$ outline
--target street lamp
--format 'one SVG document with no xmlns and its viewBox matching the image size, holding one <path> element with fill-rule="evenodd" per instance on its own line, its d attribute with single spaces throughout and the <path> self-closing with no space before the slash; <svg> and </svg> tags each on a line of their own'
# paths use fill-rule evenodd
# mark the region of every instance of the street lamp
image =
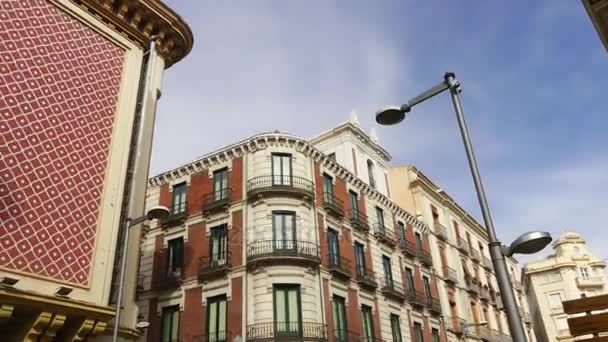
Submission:
<svg viewBox="0 0 608 342">
<path fill-rule="evenodd" d="M 122 307 L 122 299 L 125 273 L 127 256 L 129 235 L 130 229 L 132 227 L 142 223 L 147 220 L 159 219 L 163 219 L 170 215 L 169 209 L 164 206 L 155 206 L 148 210 L 147 214 L 133 219 L 127 217 L 126 226 L 123 243 L 123 253 L 121 262 L 119 283 L 118 286 L 117 303 L 114 326 L 113 329 L 113 342 L 117 342 L 120 320 L 120 315 Z"/>
<path fill-rule="evenodd" d="M 535 232 L 524 234 L 517 239 L 508 247 L 503 247 L 497 238 L 474 154 L 472 145 L 462 110 L 459 94 L 462 90 L 460 82 L 456 80 L 454 73 L 449 72 L 444 75 L 444 80 L 440 83 L 417 96 L 401 106 L 390 106 L 380 109 L 376 114 L 376 122 L 382 125 L 393 125 L 401 122 L 414 106 L 449 89 L 459 125 L 470 168 L 489 239 L 489 250 L 495 271 L 502 298 L 505 305 L 509 326 L 514 342 L 526 342 L 524 329 L 517 309 L 517 305 L 506 265 L 505 258 L 516 253 L 528 254 L 537 252 L 543 249 L 551 240 L 550 234 L 545 232 Z"/>
</svg>

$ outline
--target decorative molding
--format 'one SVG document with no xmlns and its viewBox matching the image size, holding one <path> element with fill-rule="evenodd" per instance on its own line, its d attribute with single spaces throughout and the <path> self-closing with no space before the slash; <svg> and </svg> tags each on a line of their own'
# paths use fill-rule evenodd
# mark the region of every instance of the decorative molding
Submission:
<svg viewBox="0 0 608 342">
<path fill-rule="evenodd" d="M 38 316 L 33 322 L 31 326 L 25 336 L 23 340 L 25 342 L 38 342 L 39 338 L 49 326 L 50 322 L 52 318 L 53 314 L 49 312 L 41 312 Z"/>
<path fill-rule="evenodd" d="M 77 331 L 75 335 L 71 340 L 74 342 L 86 341 L 87 338 L 94 327 L 96 322 L 92 319 L 84 319 Z"/>
<path fill-rule="evenodd" d="M 0 304 L 0 320 L 9 319 L 12 315 L 14 310 L 14 306 L 12 305 L 4 304 Z"/>
<path fill-rule="evenodd" d="M 56 337 L 58 330 L 62 328 L 65 322 L 67 317 L 64 315 L 59 314 L 55 314 L 52 319 L 52 320 L 49 325 L 49 326 L 44 333 L 44 334 L 40 339 L 41 342 L 50 342 L 54 341 L 55 336 Z"/>
</svg>

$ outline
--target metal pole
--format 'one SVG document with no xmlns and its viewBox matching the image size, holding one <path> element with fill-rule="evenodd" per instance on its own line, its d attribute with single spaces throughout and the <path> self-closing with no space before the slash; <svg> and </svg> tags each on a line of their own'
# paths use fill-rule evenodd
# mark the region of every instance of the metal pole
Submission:
<svg viewBox="0 0 608 342">
<path fill-rule="evenodd" d="M 508 322 L 512 337 L 514 342 L 526 342 L 526 337 L 525 332 L 518 311 L 515 296 L 508 272 L 506 263 L 501 244 L 497 239 L 485 193 L 477 165 L 472 145 L 463 113 L 459 96 L 460 88 L 460 84 L 455 78 L 455 73 L 445 73 L 445 82 L 449 87 L 453 104 L 456 114 L 469 164 L 489 239 L 489 250 L 495 271 L 503 302 L 505 306 Z"/>
<path fill-rule="evenodd" d="M 120 320 L 120 315 L 122 308 L 122 301 L 124 280 L 127 261 L 126 255 L 128 250 L 129 233 L 131 226 L 131 221 L 128 217 L 125 223 L 126 228 L 124 236 L 123 247 L 123 256 L 121 262 L 119 282 L 118 289 L 116 309 L 115 320 L 113 328 L 113 337 L 112 341 L 117 342 Z"/>
</svg>

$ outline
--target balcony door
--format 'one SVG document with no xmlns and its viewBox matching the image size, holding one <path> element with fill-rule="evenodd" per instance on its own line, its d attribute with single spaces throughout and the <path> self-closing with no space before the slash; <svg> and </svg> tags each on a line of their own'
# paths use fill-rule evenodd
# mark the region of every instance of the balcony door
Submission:
<svg viewBox="0 0 608 342">
<path fill-rule="evenodd" d="M 414 279 L 412 270 L 409 268 L 407 268 L 405 269 L 406 273 L 406 289 L 413 292 L 415 288 L 414 285 Z"/>
<path fill-rule="evenodd" d="M 297 247 L 296 242 L 295 212 L 275 211 L 273 214 L 273 240 L 274 242 L 273 247 L 275 251 L 295 251 Z"/>
<path fill-rule="evenodd" d="M 345 298 L 335 295 L 333 297 L 333 316 L 335 328 L 335 332 L 334 334 L 336 342 L 348 342 L 347 325 L 346 319 Z"/>
<path fill-rule="evenodd" d="M 349 201 L 351 213 L 351 217 L 354 218 L 359 218 L 359 211 L 358 194 L 352 191 L 349 191 Z"/>
<path fill-rule="evenodd" d="M 212 297 L 207 299 L 207 328 L 208 342 L 222 342 L 227 341 L 226 330 L 226 309 L 227 301 L 225 295 L 219 295 L 221 296 Z"/>
<path fill-rule="evenodd" d="M 326 203 L 333 204 L 334 200 L 334 190 L 333 179 L 330 175 L 324 174 L 324 202 Z"/>
<path fill-rule="evenodd" d="M 385 227 L 384 216 L 383 210 L 381 208 L 377 207 L 376 208 L 376 214 L 378 226 L 378 228 L 384 231 Z"/>
<path fill-rule="evenodd" d="M 177 238 L 168 241 L 167 254 L 167 274 L 178 276 L 180 275 L 182 270 L 183 264 L 183 238 Z"/>
<path fill-rule="evenodd" d="M 427 276 L 423 276 L 423 281 L 424 287 L 425 297 L 427 301 L 430 301 L 432 296 L 431 293 L 431 287 L 429 278 Z"/>
<path fill-rule="evenodd" d="M 227 226 L 228 225 L 224 224 L 219 226 L 211 228 L 210 231 L 210 259 L 211 266 L 216 266 L 225 265 L 227 261 Z"/>
<path fill-rule="evenodd" d="M 274 285 L 274 294 L 273 298 L 274 304 L 274 308 L 275 336 L 282 338 L 289 337 L 297 337 L 301 336 L 301 329 L 302 327 L 301 316 L 300 285 Z"/>
<path fill-rule="evenodd" d="M 328 229 L 327 236 L 328 240 L 329 258 L 329 266 L 339 266 L 340 262 L 339 239 L 338 232 L 332 229 Z"/>
<path fill-rule="evenodd" d="M 364 245 L 358 242 L 355 242 L 354 250 L 355 254 L 356 270 L 358 275 L 366 275 L 366 266 L 365 262 Z"/>
<path fill-rule="evenodd" d="M 399 221 L 397 223 L 397 235 L 400 241 L 405 241 L 405 224 Z"/>
<path fill-rule="evenodd" d="M 292 185 L 292 163 L 290 154 L 272 154 L 272 185 Z"/>
<path fill-rule="evenodd" d="M 179 305 L 175 305 L 177 306 L 164 307 L 162 311 L 161 341 L 162 342 L 179 342 L 179 323 L 180 316 Z"/>
<path fill-rule="evenodd" d="M 171 214 L 178 214 L 182 213 L 186 211 L 186 201 L 187 185 L 185 182 L 173 186 L 173 192 L 172 201 Z"/>
<path fill-rule="evenodd" d="M 362 305 L 361 308 L 362 317 L 363 333 L 363 341 L 374 341 L 375 338 L 374 333 L 372 313 L 372 308 L 366 305 Z"/>
<path fill-rule="evenodd" d="M 215 201 L 226 199 L 228 195 L 228 170 L 229 169 L 225 168 L 214 172 L 213 176 L 214 180 L 214 199 Z"/>
<path fill-rule="evenodd" d="M 383 265 L 385 282 L 387 286 L 392 287 L 394 286 L 393 279 L 391 261 L 389 257 L 385 256 L 382 257 Z"/>
</svg>

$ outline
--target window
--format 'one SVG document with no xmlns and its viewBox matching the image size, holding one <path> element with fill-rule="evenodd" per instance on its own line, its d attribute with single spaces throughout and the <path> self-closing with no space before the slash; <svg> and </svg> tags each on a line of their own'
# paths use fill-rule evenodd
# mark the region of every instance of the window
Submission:
<svg viewBox="0 0 608 342">
<path fill-rule="evenodd" d="M 334 202 L 334 190 L 333 179 L 330 175 L 324 174 L 324 202 L 326 203 L 330 203 L 330 204 Z"/>
<path fill-rule="evenodd" d="M 561 294 L 559 293 L 550 293 L 552 294 L 548 294 L 548 299 L 549 305 L 551 309 L 561 309 L 562 307 L 562 301 Z"/>
<path fill-rule="evenodd" d="M 392 338 L 393 342 L 402 342 L 402 337 L 400 327 L 399 315 L 391 314 L 390 317 L 392 336 Z"/>
<path fill-rule="evenodd" d="M 222 200 L 228 198 L 228 169 L 224 168 L 213 173 L 214 185 L 214 200 Z"/>
<path fill-rule="evenodd" d="M 412 269 L 408 268 L 405 269 L 406 275 L 406 282 L 407 290 L 409 291 L 413 291 L 414 289 L 414 280 L 413 273 Z"/>
<path fill-rule="evenodd" d="M 437 328 L 432 328 L 431 335 L 432 333 L 432 342 L 440 342 L 439 331 Z"/>
<path fill-rule="evenodd" d="M 336 153 L 330 153 L 329 155 L 328 153 L 328 158 L 334 161 L 336 161 Z"/>
<path fill-rule="evenodd" d="M 430 205 L 431 210 L 434 223 L 439 221 L 439 215 L 436 207 L 432 205 Z"/>
<path fill-rule="evenodd" d="M 397 231 L 398 237 L 400 240 L 401 241 L 405 241 L 405 226 L 403 222 L 398 221 L 397 224 Z"/>
<path fill-rule="evenodd" d="M 272 154 L 272 185 L 292 185 L 292 173 L 291 154 Z"/>
<path fill-rule="evenodd" d="M 355 242 L 354 248 L 355 252 L 355 256 L 357 275 L 365 275 L 366 273 L 365 258 L 364 249 L 364 245 L 358 242 Z"/>
<path fill-rule="evenodd" d="M 429 279 L 427 276 L 423 276 L 423 282 L 425 294 L 425 298 L 428 300 L 426 301 L 430 300 L 431 296 L 431 287 Z"/>
<path fill-rule="evenodd" d="M 161 339 L 161 342 L 179 342 L 179 305 L 172 306 L 163 308 L 162 313 Z"/>
<path fill-rule="evenodd" d="M 340 264 L 339 238 L 338 232 L 332 229 L 328 229 L 327 234 L 328 243 L 329 257 L 329 266 L 339 266 Z"/>
<path fill-rule="evenodd" d="M 207 299 L 207 326 L 208 342 L 222 342 L 227 341 L 226 330 L 226 307 L 227 303 L 225 294 L 220 296 L 212 297 Z"/>
<path fill-rule="evenodd" d="M 213 227 L 210 230 L 210 258 L 211 264 L 216 266 L 221 265 L 225 265 L 227 261 L 227 226 L 228 225 L 224 224 L 219 226 Z"/>
<path fill-rule="evenodd" d="M 273 229 L 274 249 L 278 249 L 282 250 L 287 249 L 293 249 L 296 247 L 295 240 L 296 235 L 295 230 L 295 212 L 274 211 L 273 214 Z"/>
<path fill-rule="evenodd" d="M 386 285 L 390 287 L 393 287 L 393 279 L 391 263 L 391 259 L 388 257 L 383 255 L 382 258 L 383 263 L 384 277 Z"/>
<path fill-rule="evenodd" d="M 363 335 L 364 341 L 372 341 L 375 339 L 374 334 L 372 314 L 372 310 L 370 306 L 364 305 L 362 305 L 361 308 L 362 315 Z"/>
<path fill-rule="evenodd" d="M 469 250 L 470 250 L 474 249 L 472 248 L 472 244 L 471 237 L 469 232 L 466 232 L 466 237 L 468 245 Z"/>
<path fill-rule="evenodd" d="M 376 216 L 378 225 L 380 229 L 384 229 L 385 225 L 384 224 L 384 217 L 383 210 L 379 207 L 377 207 L 375 208 L 376 212 Z"/>
<path fill-rule="evenodd" d="M 370 186 L 373 188 L 376 188 L 376 183 L 374 177 L 374 165 L 372 161 L 368 159 L 367 162 L 367 168 Z"/>
<path fill-rule="evenodd" d="M 183 266 L 183 238 L 179 238 L 173 239 L 168 241 L 168 249 L 167 258 L 168 256 L 167 269 L 168 273 L 177 274 L 181 274 L 181 270 Z"/>
<path fill-rule="evenodd" d="M 417 322 L 415 322 L 414 325 L 414 341 L 417 342 L 424 342 L 424 340 L 422 328 L 422 324 Z"/>
<path fill-rule="evenodd" d="M 452 221 L 456 237 L 459 238 L 460 238 L 459 226 L 457 222 L 456 221 Z"/>
<path fill-rule="evenodd" d="M 416 246 L 418 251 L 421 251 L 423 246 L 422 238 L 420 233 L 416 232 L 415 234 Z"/>
<path fill-rule="evenodd" d="M 274 285 L 274 320 L 276 325 L 275 329 L 278 336 L 300 336 L 301 320 L 300 285 Z"/>
<path fill-rule="evenodd" d="M 186 211 L 186 195 L 187 185 L 185 182 L 173 186 L 172 210 L 172 214 L 177 214 L 182 213 Z"/>
<path fill-rule="evenodd" d="M 579 267 L 579 271 L 580 275 L 583 279 L 589 279 L 592 275 L 591 271 L 589 267 Z"/>
<path fill-rule="evenodd" d="M 356 218 L 360 217 L 359 216 L 359 211 L 358 194 L 352 191 L 349 191 L 349 201 L 351 213 L 351 217 Z"/>
<path fill-rule="evenodd" d="M 567 322 L 567 318 L 565 317 L 558 317 L 560 318 L 555 317 L 555 322 L 556 330 L 558 331 L 558 335 L 568 335 L 569 333 L 569 328 Z"/>
<path fill-rule="evenodd" d="M 335 295 L 333 297 L 333 317 L 335 328 L 335 338 L 336 342 L 348 342 L 347 325 L 346 319 L 345 298 Z"/>
</svg>

